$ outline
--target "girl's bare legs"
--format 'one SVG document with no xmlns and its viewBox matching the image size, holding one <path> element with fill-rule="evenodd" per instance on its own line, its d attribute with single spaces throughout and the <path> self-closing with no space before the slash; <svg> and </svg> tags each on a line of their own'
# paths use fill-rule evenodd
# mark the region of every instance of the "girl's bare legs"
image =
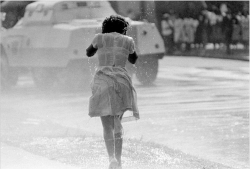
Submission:
<svg viewBox="0 0 250 169">
<path fill-rule="evenodd" d="M 114 120 L 115 134 L 115 156 L 117 160 L 120 167 L 121 167 L 121 163 L 122 165 L 121 160 L 122 153 L 123 137 L 122 139 L 123 132 L 123 128 L 121 122 L 123 115 L 119 115 L 121 116 L 116 116 Z"/>
<path fill-rule="evenodd" d="M 102 116 L 101 119 L 103 127 L 103 134 L 105 143 L 110 160 L 111 159 L 115 157 L 114 154 L 114 123 L 112 116 Z"/>
<path fill-rule="evenodd" d="M 109 157 L 110 162 L 114 159 L 116 159 L 118 161 L 118 165 L 121 166 L 122 145 L 123 141 L 122 136 L 122 127 L 119 120 L 117 122 L 118 118 L 115 122 L 115 117 L 113 116 L 102 116 L 101 119 L 103 127 L 103 132 L 105 143 Z M 116 127 L 115 128 L 115 123 L 116 123 Z M 118 122 L 118 125 L 117 123 Z"/>
<path fill-rule="evenodd" d="M 116 133 L 115 136 L 115 156 L 119 164 L 119 166 L 121 166 L 121 162 L 122 148 L 123 141 L 122 137 L 122 133 Z"/>
<path fill-rule="evenodd" d="M 106 147 L 109 156 L 110 166 L 109 164 L 109 169 L 117 168 L 118 164 L 115 158 L 115 149 L 114 132 L 114 117 L 112 116 L 102 116 L 101 119 L 103 127 L 103 134 Z"/>
</svg>

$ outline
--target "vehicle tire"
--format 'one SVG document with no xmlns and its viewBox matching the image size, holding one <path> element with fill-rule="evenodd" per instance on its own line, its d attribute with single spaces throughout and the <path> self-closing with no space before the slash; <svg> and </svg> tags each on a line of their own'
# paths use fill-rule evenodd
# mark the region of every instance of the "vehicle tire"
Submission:
<svg viewBox="0 0 250 169">
<path fill-rule="evenodd" d="M 159 63 L 158 64 L 158 59 L 157 57 L 149 56 L 140 56 L 136 64 L 137 69 L 136 70 L 136 76 L 140 83 L 142 83 L 144 85 L 148 85 L 153 83 L 156 79 L 158 71 Z"/>
<path fill-rule="evenodd" d="M 35 84 L 38 88 L 42 90 L 46 90 L 50 89 L 54 86 L 55 80 L 55 70 L 54 72 L 53 68 L 45 68 L 35 67 L 37 68 L 32 68 L 32 77 Z"/>
</svg>

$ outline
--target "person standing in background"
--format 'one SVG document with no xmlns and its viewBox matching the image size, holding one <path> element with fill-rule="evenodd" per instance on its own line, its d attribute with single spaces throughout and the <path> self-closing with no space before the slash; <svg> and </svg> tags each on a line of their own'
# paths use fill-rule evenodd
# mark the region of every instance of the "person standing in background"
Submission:
<svg viewBox="0 0 250 169">
<path fill-rule="evenodd" d="M 195 40 L 194 40 L 195 42 L 198 46 L 199 49 L 200 47 L 204 49 L 205 51 L 206 47 L 205 49 L 208 40 L 207 31 L 208 23 L 208 19 L 206 15 L 206 12 L 208 11 L 202 11 L 200 15 L 198 17 L 198 24 L 196 30 L 195 36 Z"/>
<path fill-rule="evenodd" d="M 176 17 L 174 21 L 174 41 L 176 48 L 176 53 L 178 54 L 180 52 L 182 43 L 184 39 L 183 30 L 184 23 L 182 17 L 181 19 L 177 13 L 176 16 Z"/>
<path fill-rule="evenodd" d="M 233 28 L 234 23 L 234 19 L 232 15 L 230 10 L 228 10 L 226 14 L 223 18 L 222 26 L 222 30 L 224 33 L 226 48 L 226 50 L 227 54 L 231 54 L 231 50 L 230 46 L 232 42 Z"/>
<path fill-rule="evenodd" d="M 174 25 L 173 22 L 170 18 L 170 15 L 167 13 L 166 12 L 163 16 L 163 18 L 161 22 L 162 33 L 165 45 L 166 51 L 167 54 L 171 54 L 173 53 L 174 41 L 174 27 L 173 29 Z"/>
</svg>

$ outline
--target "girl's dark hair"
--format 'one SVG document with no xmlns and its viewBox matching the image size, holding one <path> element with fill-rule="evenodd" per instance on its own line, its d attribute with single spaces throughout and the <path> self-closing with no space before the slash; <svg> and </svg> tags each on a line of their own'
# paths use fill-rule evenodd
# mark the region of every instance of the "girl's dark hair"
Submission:
<svg viewBox="0 0 250 169">
<path fill-rule="evenodd" d="M 110 15 L 112 16 L 108 17 L 103 21 L 102 26 L 102 33 L 107 33 L 116 32 L 122 34 L 126 34 L 126 32 L 128 28 L 129 24 L 122 16 L 116 15 Z"/>
</svg>

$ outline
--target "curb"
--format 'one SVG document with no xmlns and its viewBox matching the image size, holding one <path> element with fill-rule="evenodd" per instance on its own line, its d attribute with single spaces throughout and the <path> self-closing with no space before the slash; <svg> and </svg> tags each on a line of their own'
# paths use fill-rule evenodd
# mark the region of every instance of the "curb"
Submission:
<svg viewBox="0 0 250 169">
<path fill-rule="evenodd" d="M 7 144 L 1 142 L 1 163 L 0 168 L 3 169 L 50 169 L 81 169 L 78 167 L 76 167 L 64 164 L 57 161 L 50 160 L 46 158 L 36 155 L 30 153 L 19 148 L 7 145 Z"/>
</svg>

